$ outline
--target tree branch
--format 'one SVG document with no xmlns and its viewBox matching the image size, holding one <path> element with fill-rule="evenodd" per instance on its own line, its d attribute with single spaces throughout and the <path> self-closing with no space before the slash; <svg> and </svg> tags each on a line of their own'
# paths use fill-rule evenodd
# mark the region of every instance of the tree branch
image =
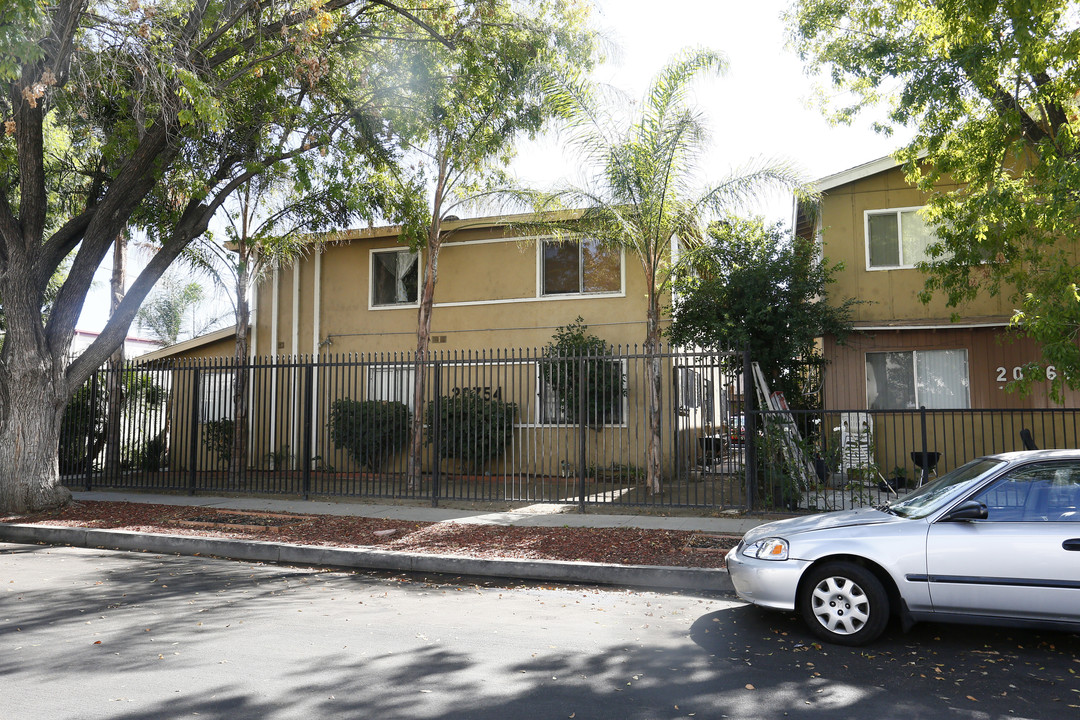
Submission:
<svg viewBox="0 0 1080 720">
<path fill-rule="evenodd" d="M 69 273 L 58 294 L 45 329 L 50 347 L 56 348 L 69 341 L 97 268 L 118 234 L 126 227 L 133 212 L 157 182 L 155 174 L 162 168 L 168 167 L 179 151 L 179 143 L 170 143 L 165 121 L 159 116 L 150 133 L 146 135 L 132 154 L 120 167 L 97 208 L 93 211 L 84 231 L 80 247 Z M 50 275 L 49 258 L 39 257 L 34 268 L 39 277 L 47 271 Z"/>
</svg>

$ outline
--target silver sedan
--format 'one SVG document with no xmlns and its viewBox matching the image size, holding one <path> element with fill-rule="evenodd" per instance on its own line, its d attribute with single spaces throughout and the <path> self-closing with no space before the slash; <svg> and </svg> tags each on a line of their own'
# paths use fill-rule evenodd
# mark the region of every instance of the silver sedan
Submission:
<svg viewBox="0 0 1080 720">
<path fill-rule="evenodd" d="M 1034 625 L 1080 632 L 1080 450 L 1005 453 L 977 459 L 923 486 L 893 504 L 778 521 L 754 528 L 727 556 L 727 566 L 737 594 L 745 600 L 764 607 L 799 612 L 814 633 L 824 640 L 845 645 L 864 645 L 880 635 L 892 617 L 897 616 L 905 629 L 917 621 Z"/>
</svg>

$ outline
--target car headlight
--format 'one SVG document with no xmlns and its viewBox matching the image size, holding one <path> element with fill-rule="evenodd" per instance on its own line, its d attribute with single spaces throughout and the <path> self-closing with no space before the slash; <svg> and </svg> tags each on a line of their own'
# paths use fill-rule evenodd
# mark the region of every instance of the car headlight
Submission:
<svg viewBox="0 0 1080 720">
<path fill-rule="evenodd" d="M 774 560 L 779 561 L 788 559 L 788 544 L 785 539 L 772 537 L 763 539 L 751 544 L 747 544 L 742 551 L 744 556 L 765 560 Z"/>
</svg>

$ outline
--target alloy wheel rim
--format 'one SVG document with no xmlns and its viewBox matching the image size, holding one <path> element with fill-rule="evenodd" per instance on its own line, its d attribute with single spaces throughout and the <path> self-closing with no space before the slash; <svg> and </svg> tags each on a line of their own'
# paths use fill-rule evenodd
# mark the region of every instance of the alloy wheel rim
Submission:
<svg viewBox="0 0 1080 720">
<path fill-rule="evenodd" d="M 824 578 L 815 588 L 811 597 L 813 614 L 821 625 L 832 633 L 839 635 L 851 635 L 862 629 L 869 619 L 871 609 L 869 599 L 861 587 L 849 578 L 838 576 Z"/>
</svg>

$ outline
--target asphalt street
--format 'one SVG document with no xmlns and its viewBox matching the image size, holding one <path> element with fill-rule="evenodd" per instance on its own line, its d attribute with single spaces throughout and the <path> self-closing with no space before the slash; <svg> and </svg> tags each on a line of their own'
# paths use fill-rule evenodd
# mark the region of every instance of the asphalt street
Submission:
<svg viewBox="0 0 1080 720">
<path fill-rule="evenodd" d="M 326 570 L 195 557 L 0 543 L 0 716 L 7 718 L 440 718 L 863 718 L 1067 718 L 1080 716 L 1080 636 L 926 624 L 905 635 L 895 628 L 871 649 L 849 649 L 815 644 L 792 616 L 761 611 L 718 593 L 632 591 L 592 586 L 540 585 L 532 582 Z"/>
</svg>

